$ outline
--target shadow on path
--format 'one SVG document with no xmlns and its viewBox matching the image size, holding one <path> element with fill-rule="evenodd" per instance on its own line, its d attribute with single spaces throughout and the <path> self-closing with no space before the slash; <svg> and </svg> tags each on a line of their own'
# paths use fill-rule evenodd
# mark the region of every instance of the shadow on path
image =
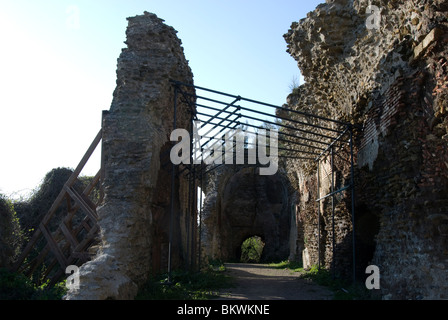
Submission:
<svg viewBox="0 0 448 320">
<path fill-rule="evenodd" d="M 308 280 L 300 278 L 301 273 L 292 271 L 288 269 L 278 269 L 270 267 L 266 264 L 225 263 L 227 273 L 235 279 L 235 288 L 221 289 L 218 294 L 220 300 L 234 300 L 232 299 L 243 300 L 331 300 L 333 296 L 333 292 L 324 287 L 318 285 Z"/>
</svg>

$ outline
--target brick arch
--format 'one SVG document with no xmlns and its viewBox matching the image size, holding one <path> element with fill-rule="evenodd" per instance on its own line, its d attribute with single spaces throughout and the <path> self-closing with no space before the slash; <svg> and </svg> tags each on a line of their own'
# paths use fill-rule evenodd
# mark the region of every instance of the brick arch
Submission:
<svg viewBox="0 0 448 320">
<path fill-rule="evenodd" d="M 212 237 L 216 240 L 210 249 L 210 244 L 205 243 L 209 257 L 218 258 L 225 261 L 239 261 L 242 242 L 248 238 L 255 235 L 260 236 L 265 243 L 265 248 L 263 253 L 262 260 L 269 261 L 281 259 L 287 259 L 290 254 L 290 244 L 291 210 L 289 190 L 289 182 L 280 173 L 270 176 L 263 176 L 258 174 L 258 169 L 253 167 L 245 167 L 235 173 L 229 172 L 220 176 L 221 185 L 217 193 L 214 207 L 211 213 L 213 217 L 208 216 L 205 222 L 210 237 L 208 239 L 213 242 Z"/>
</svg>

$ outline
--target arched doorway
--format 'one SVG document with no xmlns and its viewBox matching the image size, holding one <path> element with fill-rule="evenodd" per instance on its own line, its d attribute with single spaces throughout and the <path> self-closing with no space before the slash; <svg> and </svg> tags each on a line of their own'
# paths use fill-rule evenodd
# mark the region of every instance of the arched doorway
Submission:
<svg viewBox="0 0 448 320">
<path fill-rule="evenodd" d="M 259 175 L 258 168 L 254 167 L 242 167 L 236 172 L 230 170 L 220 175 L 215 183 L 219 186 L 216 193 L 209 193 L 215 198 L 213 206 L 207 214 L 207 219 L 203 221 L 208 231 L 204 241 L 209 243 L 204 243 L 207 248 L 206 254 L 210 257 L 227 261 L 240 261 L 242 253 L 242 245 L 245 240 L 253 236 L 258 236 L 264 243 L 261 261 L 275 261 L 288 259 L 290 252 L 291 209 L 288 180 L 279 173 L 269 176 Z"/>
</svg>

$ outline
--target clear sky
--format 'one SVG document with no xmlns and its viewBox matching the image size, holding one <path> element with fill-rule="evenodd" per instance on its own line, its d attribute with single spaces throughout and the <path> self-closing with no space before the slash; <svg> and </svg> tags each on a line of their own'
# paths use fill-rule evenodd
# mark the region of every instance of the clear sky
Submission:
<svg viewBox="0 0 448 320">
<path fill-rule="evenodd" d="M 38 186 L 47 172 L 56 167 L 75 168 L 100 128 L 101 111 L 109 109 L 115 87 L 117 59 L 124 45 L 127 18 L 148 11 L 156 14 L 177 30 L 193 72 L 196 85 L 214 89 L 278 105 L 284 104 L 294 78 L 300 79 L 300 72 L 295 61 L 286 52 L 286 44 L 283 38 L 292 22 L 302 19 L 323 0 L 127 0 L 0 0 L 0 192 L 8 196 L 25 195 Z M 99 157 L 97 152 L 82 174 L 93 175 L 99 168 Z"/>
</svg>

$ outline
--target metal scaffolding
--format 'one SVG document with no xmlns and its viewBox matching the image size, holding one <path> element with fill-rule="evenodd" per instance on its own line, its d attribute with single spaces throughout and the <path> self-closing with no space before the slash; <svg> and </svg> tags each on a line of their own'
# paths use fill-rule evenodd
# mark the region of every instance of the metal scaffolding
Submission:
<svg viewBox="0 0 448 320">
<path fill-rule="evenodd" d="M 175 177 L 182 175 L 189 180 L 189 208 L 191 223 L 189 234 L 188 247 L 191 265 L 200 265 L 200 257 L 201 241 L 195 232 L 201 232 L 202 210 L 202 198 L 199 210 L 197 210 L 197 186 L 203 187 L 204 177 L 212 171 L 226 164 L 224 160 L 220 164 L 206 165 L 201 159 L 205 150 L 209 150 L 217 144 L 225 144 L 224 137 L 239 129 L 255 137 L 253 141 L 245 140 L 245 152 L 257 144 L 257 135 L 263 130 L 270 131 L 274 129 L 278 130 L 278 159 L 292 159 L 315 162 L 317 168 L 318 182 L 317 186 L 318 226 L 319 268 L 321 264 L 320 258 L 321 248 L 321 228 L 320 224 L 321 216 L 320 203 L 331 196 L 332 210 L 333 256 L 335 252 L 335 234 L 334 229 L 335 197 L 342 192 L 350 190 L 351 196 L 352 240 L 353 262 L 353 282 L 355 278 L 355 224 L 353 135 L 354 125 L 349 123 L 332 119 L 302 111 L 295 110 L 202 87 L 171 80 L 174 90 L 173 128 L 176 129 L 177 109 L 178 99 L 188 105 L 191 116 L 189 128 L 185 128 L 190 134 L 190 151 L 188 163 L 172 164 L 171 183 L 172 188 L 169 257 L 168 268 L 169 280 L 171 272 L 171 257 L 172 225 L 174 214 L 173 197 Z M 336 190 L 334 175 L 334 156 L 339 154 L 345 150 L 348 155 L 348 161 L 350 168 L 350 182 Z M 331 183 L 330 192 L 324 195 L 320 195 L 320 173 L 321 163 L 330 156 L 331 170 Z M 200 121 L 202 131 L 199 139 L 194 137 L 195 121 Z M 222 155 L 213 155 L 218 158 L 224 159 L 226 153 L 222 151 Z M 231 151 L 237 151 L 236 147 L 232 142 Z M 260 167 L 258 159 L 255 163 L 249 164 Z M 269 147 L 267 142 L 257 147 Z M 196 229 L 196 221 L 200 222 Z"/>
</svg>

